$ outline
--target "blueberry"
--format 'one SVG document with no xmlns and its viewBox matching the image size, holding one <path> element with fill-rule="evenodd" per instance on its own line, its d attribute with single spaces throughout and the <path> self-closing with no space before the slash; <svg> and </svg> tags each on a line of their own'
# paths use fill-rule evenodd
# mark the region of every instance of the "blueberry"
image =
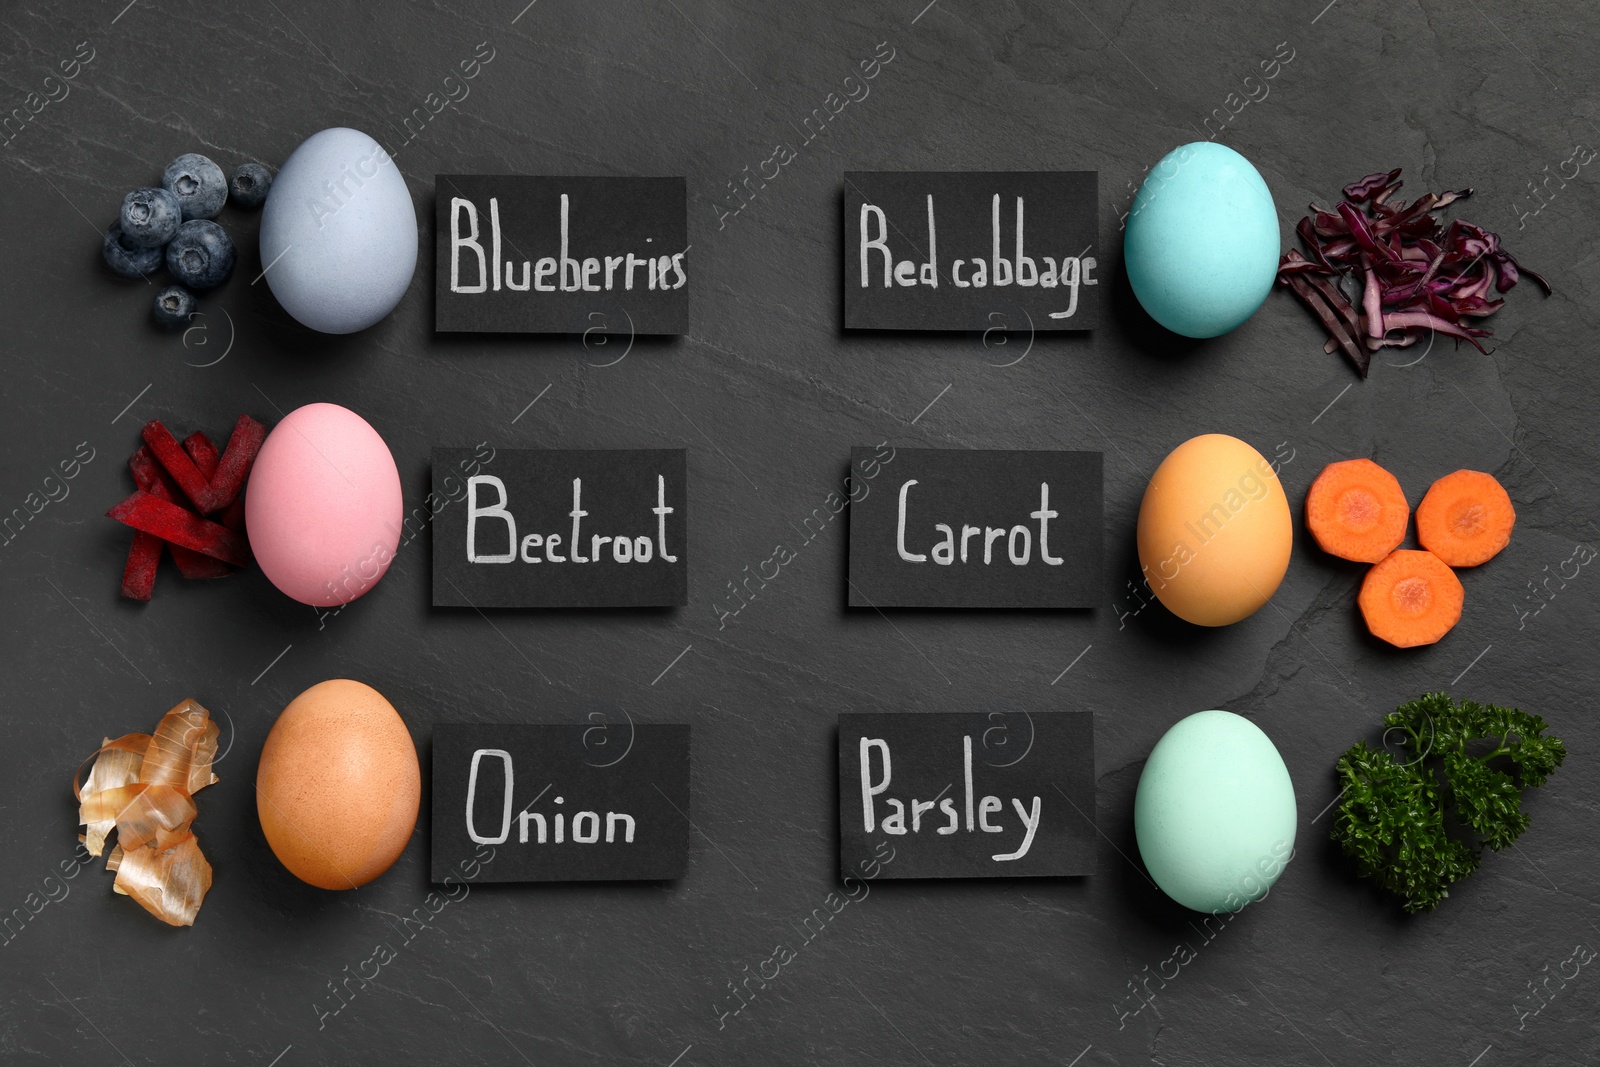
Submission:
<svg viewBox="0 0 1600 1067">
<path fill-rule="evenodd" d="M 142 188 L 129 192 L 124 198 L 119 219 L 124 240 L 128 243 L 147 248 L 156 248 L 166 244 L 175 235 L 182 220 L 182 210 L 179 201 L 173 194 L 162 188 Z"/>
<path fill-rule="evenodd" d="M 108 266 L 117 274 L 129 278 L 144 278 L 161 268 L 164 252 L 158 247 L 147 248 L 134 245 L 127 241 L 121 227 L 120 220 L 114 220 L 106 232 L 103 244 L 103 255 Z"/>
<path fill-rule="evenodd" d="M 162 186 L 177 197 L 181 205 L 184 220 L 214 218 L 218 213 L 227 199 L 227 183 L 222 171 L 213 161 L 202 155 L 191 153 L 179 157 L 167 165 L 162 178 Z"/>
<path fill-rule="evenodd" d="M 176 281 L 193 289 L 203 290 L 221 285 L 230 275 L 236 259 L 234 244 L 221 226 L 209 220 L 191 220 L 183 223 L 166 249 L 166 267 Z"/>
<path fill-rule="evenodd" d="M 242 207 L 251 208 L 259 207 L 265 200 L 272 182 L 271 172 L 264 166 L 258 163 L 245 163 L 234 169 L 229 185 L 229 193 L 233 201 Z"/>
<path fill-rule="evenodd" d="M 196 310 L 197 304 L 195 296 L 188 290 L 180 286 L 174 285 L 164 289 L 156 296 L 153 306 L 153 316 L 158 325 L 166 329 L 173 330 L 184 327 Z"/>
</svg>

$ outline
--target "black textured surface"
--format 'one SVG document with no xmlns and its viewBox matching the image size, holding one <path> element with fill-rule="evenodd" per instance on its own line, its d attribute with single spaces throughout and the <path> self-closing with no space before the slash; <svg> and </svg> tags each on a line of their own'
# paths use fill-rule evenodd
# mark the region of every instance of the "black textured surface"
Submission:
<svg viewBox="0 0 1600 1067">
<path fill-rule="evenodd" d="M 0 946 L 0 1057 L 9 1063 L 1068 1064 L 1589 1064 L 1600 1058 L 1600 975 L 1562 962 L 1596 942 L 1595 573 L 1550 577 L 1595 537 L 1595 188 L 1591 170 L 1554 177 L 1596 133 L 1595 10 L 1574 2 L 1063 3 L 717 4 L 702 0 L 385 5 L 287 0 L 252 5 L 102 1 L 7 6 L 0 16 L 2 115 L 41 93 L 0 152 L 7 373 L 0 380 L 0 510 L 8 514 L 84 441 L 95 458 L 0 551 L 7 695 L 0 716 L 1 910 L 47 901 Z M 1103 326 L 1075 337 L 841 334 L 839 180 L 844 169 L 1098 168 L 1108 241 L 1145 164 L 1218 126 L 1267 178 L 1285 225 L 1365 172 L 1404 165 L 1409 189 L 1476 187 L 1459 214 L 1497 230 L 1557 291 L 1511 293 L 1491 357 L 1438 344 L 1421 360 L 1381 358 L 1359 383 L 1294 300 L 1279 292 L 1235 334 L 1200 345 L 1162 334 L 1134 306 L 1112 244 Z M 165 570 L 147 607 L 116 597 L 128 533 L 100 515 L 132 486 L 122 464 L 147 418 L 223 434 L 241 410 L 266 419 L 319 399 L 356 407 L 391 443 L 411 506 L 426 493 L 428 447 L 487 439 L 500 447 L 688 447 L 696 517 L 689 607 L 673 611 L 494 613 L 430 609 L 427 537 L 405 545 L 387 579 L 355 606 L 324 618 L 279 596 L 257 572 L 201 586 Z M 340 123 L 369 130 L 392 148 L 425 220 L 435 172 L 685 174 L 697 271 L 691 335 L 586 349 L 579 339 L 434 337 L 427 264 L 393 317 L 352 338 L 309 335 L 276 308 L 259 274 L 253 216 L 225 208 L 241 265 L 186 342 L 149 325 L 154 286 L 112 278 L 99 263 L 100 236 L 126 189 L 149 182 L 180 152 L 278 163 L 310 132 Z M 396 868 L 366 889 L 332 894 L 295 883 L 267 851 L 254 816 L 253 763 L 276 713 L 307 685 L 345 674 L 391 696 L 426 752 L 431 721 L 566 721 L 601 700 L 643 721 L 693 723 L 695 836 L 676 885 L 484 886 L 429 911 L 425 821 Z M 1173 444 L 1212 429 L 1280 455 L 1294 508 L 1325 461 L 1375 454 L 1413 495 L 1458 466 L 1496 471 L 1521 515 L 1510 549 L 1466 578 L 1467 616 L 1438 647 L 1401 654 L 1364 636 L 1353 603 L 1360 572 L 1300 545 L 1272 605 L 1227 631 L 1199 632 L 1130 597 L 1132 526 L 1146 476 Z M 874 885 L 806 943 L 801 924 L 837 890 L 833 724 L 840 710 L 966 709 L 995 700 L 1096 714 L 1100 873 L 1077 881 Z M 825 518 L 853 443 L 1105 451 L 1109 585 L 1102 608 L 1072 614 L 847 611 L 843 523 Z M 1333 758 L 1399 701 L 1437 687 L 1542 712 L 1573 755 L 1530 805 L 1534 827 L 1429 915 L 1408 920 L 1354 879 L 1325 838 Z M 1167 725 L 1208 706 L 1250 714 L 1280 746 L 1300 797 L 1300 852 L 1270 897 L 1207 936 L 1144 881 L 1132 842 L 1131 805 L 1142 759 Z M 196 824 L 218 879 L 194 929 L 173 932 L 114 894 L 98 863 L 65 883 L 46 879 L 75 852 L 70 773 L 103 735 L 145 728 L 188 694 L 228 717 L 231 743 Z M 432 115 L 426 100 L 483 40 L 495 50 L 457 104 Z M 747 603 L 730 590 L 783 542 L 797 551 Z M 94 51 L 67 87 L 46 80 L 85 40 Z M 778 971 L 738 1015 L 729 982 Z M 378 968 L 338 1012 L 328 982 Z M 867 96 L 843 82 L 888 41 Z M 1530 981 L 1549 982 L 1540 1013 L 1517 1020 Z M 773 176 L 736 215 L 744 169 Z M 1130 984 L 1145 978 L 1157 997 L 1135 1016 Z M 1158 984 L 1181 941 L 1193 954 L 1163 989 Z M 831 115 L 807 144 L 803 118 Z"/>
</svg>

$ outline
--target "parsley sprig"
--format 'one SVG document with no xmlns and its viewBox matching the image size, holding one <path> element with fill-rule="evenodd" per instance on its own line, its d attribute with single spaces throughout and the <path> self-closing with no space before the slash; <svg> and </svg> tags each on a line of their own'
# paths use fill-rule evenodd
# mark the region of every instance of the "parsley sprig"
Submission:
<svg viewBox="0 0 1600 1067">
<path fill-rule="evenodd" d="M 1466 701 L 1458 703 L 1437 692 L 1402 705 L 1385 717 L 1384 746 L 1393 742 L 1399 753 L 1358 742 L 1337 761 L 1336 772 L 1344 789 L 1331 836 L 1357 864 L 1360 874 L 1402 898 L 1406 912 L 1432 911 L 1448 894 L 1448 887 L 1478 868 L 1483 847 L 1497 851 L 1513 843 L 1531 822 L 1521 806 L 1522 790 L 1543 784 L 1565 757 L 1565 746 L 1559 738 L 1545 736 L 1546 724 L 1541 717 L 1518 710 Z"/>
</svg>

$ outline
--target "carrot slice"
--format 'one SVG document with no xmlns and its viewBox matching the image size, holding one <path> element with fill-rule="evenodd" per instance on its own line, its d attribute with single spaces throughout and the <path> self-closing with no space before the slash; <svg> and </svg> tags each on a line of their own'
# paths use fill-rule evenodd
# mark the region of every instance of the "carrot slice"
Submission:
<svg viewBox="0 0 1600 1067">
<path fill-rule="evenodd" d="M 1460 620 L 1464 601 L 1464 590 L 1453 570 L 1430 551 L 1400 549 L 1393 552 L 1368 572 L 1357 600 L 1370 632 L 1375 636 L 1398 647 L 1413 647 L 1436 643 Z"/>
<path fill-rule="evenodd" d="M 1353 459 L 1329 464 L 1314 481 L 1308 493 L 1306 505 L 1307 525 L 1321 548 L 1330 554 L 1349 560 L 1373 563 L 1381 561 L 1400 545 L 1404 539 L 1410 515 L 1410 509 L 1400 485 L 1392 474 L 1369 459 Z"/>
<path fill-rule="evenodd" d="M 1482 564 L 1506 547 L 1513 531 L 1516 515 L 1510 498 L 1496 478 L 1486 472 L 1459 470 L 1434 481 L 1417 510 L 1418 539 L 1423 546 L 1452 567 L 1468 567 Z"/>
</svg>

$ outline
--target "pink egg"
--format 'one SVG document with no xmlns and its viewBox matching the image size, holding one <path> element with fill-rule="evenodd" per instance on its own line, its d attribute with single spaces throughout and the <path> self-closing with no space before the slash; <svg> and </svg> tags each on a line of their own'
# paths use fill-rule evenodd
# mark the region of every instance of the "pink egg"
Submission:
<svg viewBox="0 0 1600 1067">
<path fill-rule="evenodd" d="M 249 478 L 245 504 L 247 529 L 253 554 L 268 579 L 282 592 L 303 604 L 324 607 L 348 603 L 371 589 L 387 570 L 393 558 L 402 528 L 403 497 L 394 457 L 377 431 L 356 413 L 335 404 L 314 403 L 289 412 L 268 435 L 256 459 Z"/>
</svg>

